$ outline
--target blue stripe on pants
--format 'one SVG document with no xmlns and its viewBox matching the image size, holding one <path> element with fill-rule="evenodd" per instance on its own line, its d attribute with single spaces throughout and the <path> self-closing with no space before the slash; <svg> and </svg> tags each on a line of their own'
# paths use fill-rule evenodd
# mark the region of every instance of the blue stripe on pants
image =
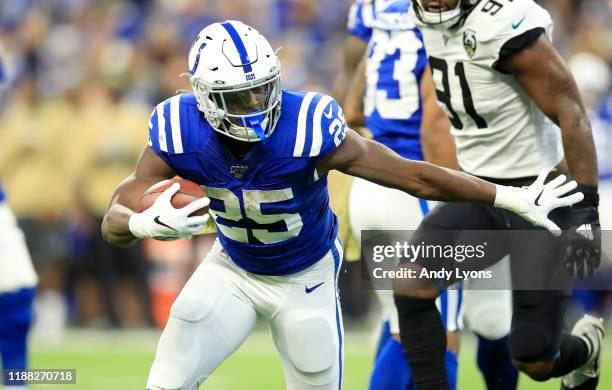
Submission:
<svg viewBox="0 0 612 390">
<path fill-rule="evenodd" d="M 335 245 L 331 250 L 334 261 L 335 283 L 336 314 L 336 322 L 338 335 L 339 345 L 339 390 L 342 386 L 343 364 L 343 341 L 341 320 L 340 305 L 338 291 L 338 287 L 337 282 L 342 259 L 340 253 Z M 337 238 L 335 244 L 338 245 L 339 241 Z"/>
</svg>

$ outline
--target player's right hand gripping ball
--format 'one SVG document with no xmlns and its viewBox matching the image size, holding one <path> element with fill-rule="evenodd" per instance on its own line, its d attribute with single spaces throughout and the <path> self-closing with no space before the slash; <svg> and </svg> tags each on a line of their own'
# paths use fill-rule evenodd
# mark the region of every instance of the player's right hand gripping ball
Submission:
<svg viewBox="0 0 612 390">
<path fill-rule="evenodd" d="M 567 245 L 564 262 L 569 272 L 575 276 L 579 277 L 592 276 L 594 272 L 599 266 L 601 262 L 601 230 L 598 211 L 599 199 L 596 187 L 586 186 L 582 185 L 577 189 L 582 192 L 585 196 L 584 200 L 572 206 L 571 213 L 571 225 L 566 234 Z"/>
<path fill-rule="evenodd" d="M 150 237 L 160 240 L 172 240 L 190 237 L 202 230 L 209 218 L 208 211 L 210 200 L 202 189 L 195 183 L 180 178 L 176 178 L 158 183 L 151 187 L 141 198 L 139 204 L 139 212 L 132 214 L 129 220 L 129 228 L 133 235 L 138 238 Z"/>
</svg>

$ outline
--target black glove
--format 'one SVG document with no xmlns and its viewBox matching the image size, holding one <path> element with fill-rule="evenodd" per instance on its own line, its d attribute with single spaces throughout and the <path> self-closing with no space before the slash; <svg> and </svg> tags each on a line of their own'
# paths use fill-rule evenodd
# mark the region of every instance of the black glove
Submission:
<svg viewBox="0 0 612 390">
<path fill-rule="evenodd" d="M 572 206 L 570 227 L 566 233 L 567 246 L 564 261 L 568 271 L 575 276 L 582 278 L 586 276 L 592 276 L 595 269 L 599 267 L 601 260 L 601 231 L 598 212 L 599 198 L 596 186 L 591 186 L 579 185 L 577 191 L 583 192 L 584 196 L 584 200 Z"/>
</svg>

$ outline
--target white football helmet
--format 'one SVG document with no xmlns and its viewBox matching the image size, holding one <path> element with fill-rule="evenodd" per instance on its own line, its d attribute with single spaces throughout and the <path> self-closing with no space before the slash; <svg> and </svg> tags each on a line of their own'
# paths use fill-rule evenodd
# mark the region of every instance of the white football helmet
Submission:
<svg viewBox="0 0 612 390">
<path fill-rule="evenodd" d="M 438 0 L 436 6 L 439 9 L 435 11 L 430 11 L 423 6 L 422 0 L 413 0 L 413 5 L 417 18 L 423 23 L 432 26 L 440 26 L 444 28 L 451 28 L 461 21 L 463 17 L 467 15 L 480 0 L 459 0 L 454 8 L 446 10 L 441 5 L 441 0 Z"/>
<path fill-rule="evenodd" d="M 251 142 L 264 141 L 272 134 L 280 116 L 281 97 L 280 80 L 280 62 L 268 41 L 255 29 L 239 21 L 228 21 L 220 23 L 214 23 L 202 29 L 190 50 L 188 59 L 190 82 L 200 110 L 215 130 L 229 137 L 242 141 Z"/>
</svg>

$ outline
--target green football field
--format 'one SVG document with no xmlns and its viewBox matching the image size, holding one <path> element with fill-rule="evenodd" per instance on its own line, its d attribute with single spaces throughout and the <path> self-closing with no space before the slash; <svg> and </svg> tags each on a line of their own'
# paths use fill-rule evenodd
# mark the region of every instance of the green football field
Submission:
<svg viewBox="0 0 612 390">
<path fill-rule="evenodd" d="M 146 376 L 154 354 L 158 332 L 118 331 L 106 332 L 98 331 L 69 331 L 65 342 L 54 346 L 37 344 L 34 340 L 31 347 L 31 368 L 75 368 L 77 373 L 77 385 L 32 385 L 31 389 L 103 390 L 114 389 L 121 390 L 144 389 Z M 265 330 L 261 329 L 252 334 L 243 346 L 215 372 L 202 388 L 224 390 L 265 390 L 284 389 L 282 369 L 271 340 Z M 347 332 L 345 342 L 344 390 L 367 389 L 368 378 L 372 363 L 373 345 L 375 341 L 375 335 L 363 332 Z M 470 334 L 463 336 L 460 360 L 459 389 L 471 390 L 484 388 L 475 364 L 474 340 Z M 603 365 L 603 373 L 599 389 L 612 389 L 612 343 L 608 337 Z M 559 389 L 559 380 L 544 384 L 532 382 L 523 376 L 520 380 L 519 389 Z"/>
</svg>

